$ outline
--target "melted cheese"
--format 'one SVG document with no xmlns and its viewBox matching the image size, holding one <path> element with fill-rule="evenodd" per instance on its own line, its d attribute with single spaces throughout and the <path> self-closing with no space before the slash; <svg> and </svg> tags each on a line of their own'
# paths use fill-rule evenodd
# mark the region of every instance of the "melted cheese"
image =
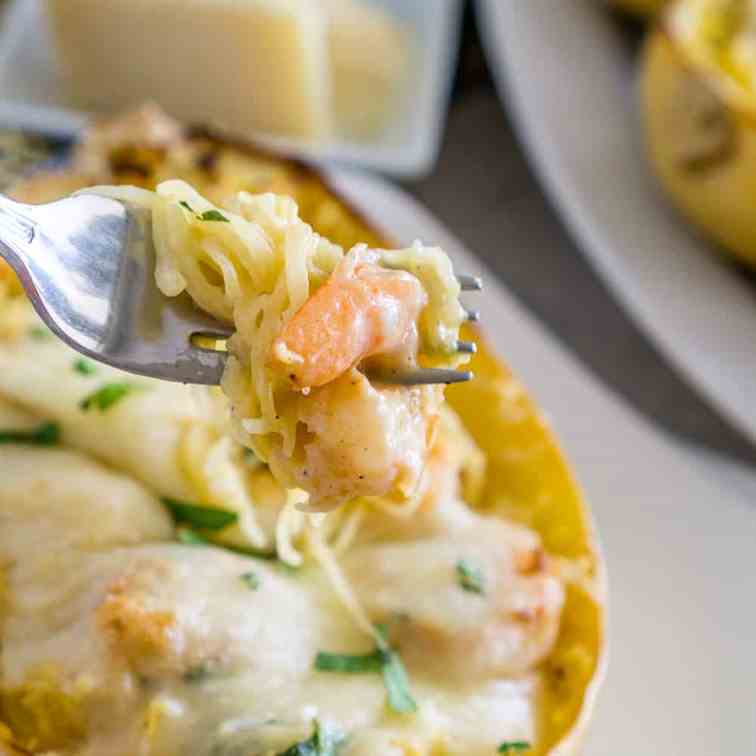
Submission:
<svg viewBox="0 0 756 756">
<path fill-rule="evenodd" d="M 386 623 L 397 617 L 395 631 L 406 659 L 415 665 L 446 680 L 455 679 L 463 682 L 501 676 L 514 677 L 525 673 L 546 656 L 552 648 L 558 630 L 564 595 L 559 577 L 549 573 L 538 539 L 528 530 L 481 519 L 449 534 L 397 544 L 380 544 L 356 548 L 346 557 L 345 566 L 354 590 L 373 621 Z M 480 590 L 464 590 L 459 569 L 470 569 L 480 576 Z"/>
<path fill-rule="evenodd" d="M 198 413 L 190 395 L 170 385 L 120 373 L 104 365 L 98 365 L 96 376 L 84 376 L 73 369 L 77 354 L 61 345 L 50 335 L 42 339 L 30 337 L 18 342 L 0 342 L 0 392 L 44 419 L 57 421 L 63 429 L 66 444 L 92 454 L 140 479 L 162 494 L 181 497 L 191 495 L 191 490 L 178 464 L 177 451 L 181 440 L 182 424 L 196 418 Z M 88 395 L 109 382 L 124 380 L 142 389 L 133 392 L 106 412 L 82 412 L 78 403 Z"/>
<path fill-rule="evenodd" d="M 445 744 L 449 754 L 489 754 L 504 732 L 517 737 L 532 736 L 536 678 L 507 681 L 473 676 L 462 685 L 438 678 L 426 664 L 407 658 L 415 696 L 420 700 L 420 712 L 409 720 L 398 720 L 386 710 L 383 683 L 378 675 L 340 676 L 313 670 L 313 661 L 319 649 L 355 653 L 370 651 L 370 641 L 353 624 L 314 567 L 292 576 L 270 564 L 218 550 L 165 543 L 172 530 L 158 502 L 138 485 L 75 452 L 6 447 L 0 455 L 0 552 L 11 559 L 7 580 L 13 600 L 4 624 L 1 662 L 5 705 L 13 724 L 37 722 L 40 714 L 32 708 L 40 689 L 63 697 L 81 720 L 88 737 L 74 750 L 83 754 L 135 753 L 146 747 L 159 754 L 278 753 L 306 735 L 314 715 L 353 735 L 343 753 L 354 756 L 414 743 L 422 754 L 433 744 Z M 383 597 L 394 592 L 390 605 L 405 608 L 405 588 L 384 586 Z M 395 546 L 374 545 L 371 551 L 393 561 Z M 240 577 L 253 570 L 260 586 L 253 591 Z M 515 532 L 514 540 L 533 546 L 533 537 Z M 444 540 L 426 542 L 431 550 L 445 551 Z M 438 665 L 449 664 L 441 649 Z M 481 520 L 480 538 L 489 526 Z M 358 549 L 354 559 L 368 559 Z"/>
<path fill-rule="evenodd" d="M 198 403 L 184 387 L 148 381 L 106 412 L 81 412 L 79 400 L 108 380 L 132 379 L 100 366 L 96 376 L 82 376 L 73 369 L 74 354 L 54 340 L 22 338 L 0 343 L 0 429 L 28 429 L 47 419 L 60 423 L 66 448 L 0 445 L 0 564 L 5 593 L 1 605 L 0 708 L 19 740 L 33 751 L 52 748 L 75 754 L 277 754 L 309 736 L 314 716 L 349 735 L 343 754 L 408 753 L 488 754 L 502 738 L 533 738 L 538 680 L 531 667 L 547 647 L 559 601 L 559 586 L 541 624 L 511 619 L 512 602 L 538 603 L 538 589 L 554 581 L 546 572 L 517 578 L 512 567 L 518 556 L 538 550 L 538 539 L 529 532 L 474 515 L 457 499 L 458 469 L 470 455 L 470 440 L 438 445 L 431 458 L 434 481 L 415 516 L 399 519 L 380 502 L 355 504 L 352 513 L 362 512 L 362 525 L 341 564 L 373 622 L 409 613 L 412 621 L 393 628 L 420 708 L 416 716 L 399 718 L 387 709 L 385 688 L 379 674 L 343 675 L 315 671 L 316 652 L 369 653 L 374 641 L 354 621 L 322 572 L 311 564 L 292 575 L 270 562 L 251 559 L 210 547 L 180 546 L 157 494 L 211 493 L 211 479 L 220 483 L 228 504 L 229 480 L 256 494 L 241 506 L 270 533 L 285 501 L 264 467 L 235 458 L 231 468 L 208 463 L 222 430 L 206 420 L 218 410 L 213 401 Z M 456 560 L 472 555 L 490 577 L 491 603 L 460 590 L 454 571 Z M 241 576 L 254 571 L 261 587 L 252 591 Z M 443 428 L 454 429 L 456 421 L 447 416 Z M 181 463 L 182 456 L 193 461 L 189 473 Z M 489 653 L 498 665 L 485 667 Z"/>
</svg>

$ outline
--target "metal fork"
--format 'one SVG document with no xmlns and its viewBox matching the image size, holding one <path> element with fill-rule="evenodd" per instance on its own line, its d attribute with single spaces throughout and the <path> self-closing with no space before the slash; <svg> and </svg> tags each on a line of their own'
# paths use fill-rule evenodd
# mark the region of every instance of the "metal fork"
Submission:
<svg viewBox="0 0 756 756">
<path fill-rule="evenodd" d="M 198 337 L 225 340 L 234 332 L 229 324 L 220 322 L 196 308 L 186 294 L 173 298 L 165 297 L 156 286 L 154 272 L 155 255 L 150 224 L 144 214 L 116 200 L 90 195 L 77 196 L 42 205 L 20 204 L 0 195 L 0 256 L 14 269 L 37 313 L 54 334 L 79 353 L 122 370 L 160 379 L 194 384 L 219 385 L 228 353 L 196 345 Z M 418 369 L 384 378 L 388 382 L 402 385 L 462 382 L 471 379 L 471 372 L 439 369 Z M 481 281 L 471 276 L 459 276 L 462 290 L 480 290 Z M 475 344 L 461 341 L 456 345 L 460 352 L 475 352 Z M 478 313 L 468 310 L 468 319 L 478 320 Z"/>
</svg>

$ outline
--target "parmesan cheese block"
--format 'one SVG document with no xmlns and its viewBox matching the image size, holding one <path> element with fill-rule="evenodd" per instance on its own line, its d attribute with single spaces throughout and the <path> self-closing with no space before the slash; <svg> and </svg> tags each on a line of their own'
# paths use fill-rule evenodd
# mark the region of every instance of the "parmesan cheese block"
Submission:
<svg viewBox="0 0 756 756">
<path fill-rule="evenodd" d="M 302 137 L 322 137 L 330 131 L 327 23 L 318 3 L 307 0 L 49 0 L 50 18 L 59 59 L 71 96 L 77 105 L 91 110 L 135 105 L 146 99 L 156 100 L 172 114 L 191 121 L 215 123 L 238 132 L 259 131 Z"/>
<path fill-rule="evenodd" d="M 405 31 L 390 14 L 368 3 L 351 0 L 48 0 L 49 16 L 61 71 L 73 104 L 90 111 L 132 106 L 146 100 L 155 100 L 173 115 L 192 122 L 211 123 L 241 135 L 258 132 L 315 140 L 328 138 L 338 133 L 361 138 L 375 134 L 395 111 L 409 64 Z"/>
<path fill-rule="evenodd" d="M 410 66 L 410 47 L 405 29 L 398 25 L 388 12 L 371 4 L 346 0 L 325 0 L 330 15 L 329 42 L 331 63 L 334 118 L 341 135 L 357 139 L 369 138 L 387 124 L 391 115 L 400 109 L 406 76 Z"/>
</svg>

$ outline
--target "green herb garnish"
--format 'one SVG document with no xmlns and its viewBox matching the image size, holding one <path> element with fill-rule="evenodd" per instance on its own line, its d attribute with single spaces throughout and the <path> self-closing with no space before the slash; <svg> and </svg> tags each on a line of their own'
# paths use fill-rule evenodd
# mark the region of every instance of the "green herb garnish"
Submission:
<svg viewBox="0 0 756 756">
<path fill-rule="evenodd" d="M 352 674 L 357 673 L 378 672 L 382 674 L 390 708 L 397 713 L 414 713 L 418 708 L 411 694 L 408 676 L 399 656 L 390 646 L 387 639 L 387 630 L 385 626 L 377 625 L 378 640 L 376 649 L 372 653 L 360 655 L 338 654 L 323 652 L 318 653 L 315 660 L 315 668 L 320 671 Z"/>
<path fill-rule="evenodd" d="M 179 205 L 186 209 L 198 219 L 202 221 L 211 222 L 231 222 L 221 212 L 215 209 L 208 210 L 198 214 L 186 201 L 180 201 Z"/>
<path fill-rule="evenodd" d="M 97 373 L 97 368 L 93 362 L 85 358 L 79 358 L 74 361 L 73 366 L 73 370 L 85 376 L 91 376 Z"/>
<path fill-rule="evenodd" d="M 204 212 L 198 216 L 200 220 L 204 221 L 215 222 L 231 222 L 224 215 L 217 210 L 212 209 Z"/>
<path fill-rule="evenodd" d="M 48 328 L 44 326 L 38 325 L 30 328 L 28 333 L 31 338 L 38 341 L 43 341 L 47 340 L 51 338 L 52 334 Z"/>
<path fill-rule="evenodd" d="M 35 428 L 28 430 L 0 430 L 0 444 L 9 444 L 14 443 L 38 446 L 53 446 L 58 444 L 60 439 L 60 428 L 58 424 L 53 422 L 45 422 Z"/>
<path fill-rule="evenodd" d="M 298 576 L 303 568 L 300 564 L 300 566 L 293 565 L 279 560 L 277 565 L 283 573 L 290 577 L 294 577 Z M 278 559 L 277 553 L 273 558 Z"/>
<path fill-rule="evenodd" d="M 209 666 L 205 663 L 201 663 L 196 666 L 189 669 L 184 675 L 185 681 L 191 683 L 200 683 L 207 679 L 210 675 L 210 671 Z"/>
<path fill-rule="evenodd" d="M 248 448 L 244 448 L 242 454 L 242 458 L 245 465 L 251 468 L 255 468 L 259 467 L 263 465 L 262 461 L 258 458 L 254 451 Z"/>
<path fill-rule="evenodd" d="M 131 393 L 139 388 L 135 385 L 123 382 L 115 382 L 106 384 L 94 392 L 86 396 L 79 404 L 80 409 L 85 412 L 95 408 L 102 412 L 107 410 Z"/>
<path fill-rule="evenodd" d="M 199 546 L 212 546 L 245 556 L 270 561 L 278 560 L 277 554 L 275 550 L 271 551 L 264 551 L 246 547 L 241 547 L 229 544 L 218 543 L 214 543 L 210 541 L 203 535 L 190 527 L 180 527 L 177 532 L 177 540 L 184 545 Z"/>
<path fill-rule="evenodd" d="M 214 531 L 221 530 L 238 521 L 238 513 L 227 510 L 199 505 L 165 497 L 160 500 L 169 510 L 176 524 L 185 524 L 195 528 Z"/>
<path fill-rule="evenodd" d="M 260 580 L 255 572 L 250 571 L 241 575 L 241 580 L 252 590 L 257 590 L 260 586 Z"/>
<path fill-rule="evenodd" d="M 376 625 L 379 636 L 379 649 L 383 655 L 384 661 L 382 672 L 390 706 L 395 712 L 408 714 L 417 711 L 417 705 L 411 694 L 408 676 L 400 657 L 389 645 L 386 625 Z"/>
<path fill-rule="evenodd" d="M 343 740 L 343 736 L 338 732 L 330 728 L 324 727 L 318 720 L 314 720 L 314 732 L 312 736 L 306 740 L 292 746 L 285 751 L 278 754 L 278 756 L 336 756 L 338 747 Z"/>
<path fill-rule="evenodd" d="M 211 545 L 209 541 L 198 533 L 188 528 L 180 528 L 177 532 L 177 540 L 184 545 L 197 546 L 206 546 Z"/>
<path fill-rule="evenodd" d="M 384 655 L 377 649 L 372 653 L 360 655 L 340 654 L 324 652 L 318 652 L 315 661 L 315 668 L 320 671 L 334 672 L 352 674 L 382 671 L 384 664 Z"/>
<path fill-rule="evenodd" d="M 506 741 L 500 745 L 497 752 L 502 754 L 519 753 L 530 749 L 531 747 L 530 743 L 523 741 Z"/>
<path fill-rule="evenodd" d="M 459 560 L 456 565 L 456 572 L 458 583 L 463 590 L 481 595 L 485 593 L 484 586 L 484 581 L 482 571 L 465 560 Z"/>
</svg>

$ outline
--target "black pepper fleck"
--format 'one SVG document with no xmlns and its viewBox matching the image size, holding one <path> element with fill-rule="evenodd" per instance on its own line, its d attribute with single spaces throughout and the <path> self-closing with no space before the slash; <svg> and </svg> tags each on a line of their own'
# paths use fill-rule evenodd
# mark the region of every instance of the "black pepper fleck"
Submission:
<svg viewBox="0 0 756 756">
<path fill-rule="evenodd" d="M 199 155 L 196 161 L 197 167 L 208 173 L 212 173 L 217 167 L 219 159 L 219 153 L 215 150 L 209 150 Z"/>
</svg>

